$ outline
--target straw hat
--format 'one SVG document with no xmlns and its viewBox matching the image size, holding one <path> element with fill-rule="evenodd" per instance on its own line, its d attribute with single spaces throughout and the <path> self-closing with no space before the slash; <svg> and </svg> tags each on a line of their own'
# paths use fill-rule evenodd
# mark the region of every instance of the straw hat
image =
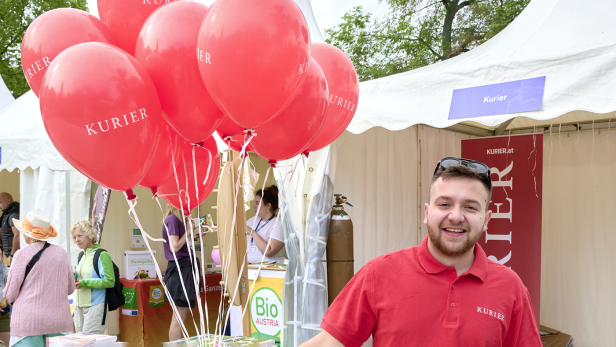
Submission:
<svg viewBox="0 0 616 347">
<path fill-rule="evenodd" d="M 26 216 L 23 221 L 16 219 L 12 219 L 15 226 L 21 233 L 30 238 L 45 241 L 50 241 L 58 238 L 56 228 L 51 224 L 49 219 L 43 212 L 37 211 L 30 211 Z"/>
</svg>

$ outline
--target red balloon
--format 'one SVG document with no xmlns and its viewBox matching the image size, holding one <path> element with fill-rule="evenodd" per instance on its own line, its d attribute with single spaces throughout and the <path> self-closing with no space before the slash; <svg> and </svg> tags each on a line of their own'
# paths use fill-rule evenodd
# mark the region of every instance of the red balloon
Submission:
<svg viewBox="0 0 616 347">
<path fill-rule="evenodd" d="M 156 195 L 158 187 L 173 176 L 173 167 L 172 163 L 174 159 L 177 160 L 181 155 L 182 144 L 185 142 L 168 124 L 163 123 L 160 134 L 160 139 L 152 162 L 145 176 L 139 184 L 140 186 L 151 189 L 152 193 Z"/>
<path fill-rule="evenodd" d="M 328 100 L 329 94 L 327 82 L 324 73 L 315 60 L 311 58 L 307 77 L 290 104 L 277 116 L 255 129 L 257 135 L 249 144 L 257 155 L 272 162 L 290 159 L 303 152 L 316 138 L 324 123 L 328 110 Z"/>
<path fill-rule="evenodd" d="M 210 96 L 201 78 L 197 61 L 195 57 L 196 44 L 201 24 L 207 13 L 208 7 L 201 3 L 189 1 L 181 1 L 175 3 L 171 3 L 154 12 L 146 21 L 138 38 L 135 53 L 135 57 L 146 69 L 152 78 L 159 94 L 164 119 L 183 137 L 191 143 L 199 143 L 209 137 L 221 122 L 224 116 Z"/>
<path fill-rule="evenodd" d="M 253 128 L 272 118 L 282 111 L 290 102 L 306 76 L 310 55 L 310 37 L 307 24 L 299 7 L 291 0 L 265 0 L 257 1 L 235 0 L 217 0 L 211 7 L 201 27 L 197 45 L 198 58 L 201 75 L 210 94 L 221 110 L 243 128 Z"/>
<path fill-rule="evenodd" d="M 115 43 L 113 36 L 107 27 L 96 17 L 80 10 L 68 8 L 61 8 L 52 10 L 41 15 L 34 20 L 27 29 L 22 42 L 21 51 L 22 68 L 27 81 L 38 98 L 42 79 L 48 67 L 58 54 L 70 47 L 80 43 L 91 42 Z"/>
<path fill-rule="evenodd" d="M 144 23 L 150 14 L 163 5 L 176 0 L 97 0 L 97 6 L 100 19 L 111 31 L 116 39 L 118 47 L 130 54 L 134 56 L 137 38 Z"/>
<path fill-rule="evenodd" d="M 177 208 L 188 212 L 202 203 L 209 195 L 216 184 L 220 170 L 220 157 L 214 138 L 211 137 L 203 142 L 203 147 L 197 147 L 185 141 L 182 145 L 182 153 L 180 157 L 175 159 L 175 173 L 172 177 L 160 186 L 158 191 L 168 203 Z M 198 191 L 195 194 L 195 181 L 193 161 L 193 148 L 196 166 Z M 175 174 L 177 173 L 177 183 Z"/>
<path fill-rule="evenodd" d="M 216 130 L 220 136 L 224 140 L 228 137 L 233 137 L 239 134 L 243 133 L 244 128 L 236 124 L 230 117 L 226 116 L 218 126 Z"/>
<path fill-rule="evenodd" d="M 132 188 L 142 181 L 151 163 L 159 140 L 162 117 L 156 90 L 148 74 L 135 59 L 116 47 L 102 43 L 83 43 L 69 48 L 57 56 L 43 78 L 40 95 L 40 107 L 45 128 L 54 146 L 69 163 L 87 177 L 106 187 L 116 190 L 125 191 L 132 197 Z"/>
<path fill-rule="evenodd" d="M 308 147 L 307 151 L 316 151 L 328 145 L 344 132 L 356 111 L 359 94 L 359 83 L 355 69 L 350 59 L 340 50 L 334 46 L 323 43 L 316 43 L 312 45 L 312 56 L 318 63 L 325 74 L 328 84 L 330 96 L 329 97 L 330 104 L 327 117 L 324 126 L 313 143 Z"/>
</svg>

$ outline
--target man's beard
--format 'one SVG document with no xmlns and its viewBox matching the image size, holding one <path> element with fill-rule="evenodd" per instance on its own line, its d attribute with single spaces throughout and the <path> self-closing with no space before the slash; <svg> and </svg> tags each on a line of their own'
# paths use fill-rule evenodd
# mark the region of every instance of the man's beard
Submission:
<svg viewBox="0 0 616 347">
<path fill-rule="evenodd" d="M 438 233 L 433 231 L 431 227 L 428 224 L 428 229 L 429 237 L 431 242 L 438 251 L 444 255 L 449 258 L 456 258 L 461 256 L 467 252 L 474 247 L 476 243 L 481 237 L 483 233 L 479 233 L 473 238 L 469 237 L 465 238 L 465 241 L 455 248 L 449 248 L 448 246 L 442 239 L 443 232 Z M 470 230 L 465 232 L 470 235 Z"/>
</svg>

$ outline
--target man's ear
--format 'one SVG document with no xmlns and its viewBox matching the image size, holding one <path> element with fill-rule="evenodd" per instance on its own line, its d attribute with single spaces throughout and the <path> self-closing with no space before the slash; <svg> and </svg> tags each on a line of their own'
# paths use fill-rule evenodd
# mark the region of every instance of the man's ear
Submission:
<svg viewBox="0 0 616 347">
<path fill-rule="evenodd" d="M 492 211 L 490 210 L 489 209 L 486 213 L 485 220 L 483 228 L 483 232 L 487 231 L 488 227 L 488 223 L 490 220 L 492 215 Z"/>
<path fill-rule="evenodd" d="M 429 204 L 427 203 L 425 203 L 424 208 L 425 215 L 423 223 L 426 225 L 427 225 L 427 221 L 428 215 Z"/>
</svg>

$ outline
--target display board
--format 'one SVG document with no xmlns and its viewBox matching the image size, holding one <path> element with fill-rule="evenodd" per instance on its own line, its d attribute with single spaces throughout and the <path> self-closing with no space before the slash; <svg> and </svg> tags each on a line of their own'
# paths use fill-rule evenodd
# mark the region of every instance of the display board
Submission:
<svg viewBox="0 0 616 347">
<path fill-rule="evenodd" d="M 283 268 L 261 269 L 257 278 L 258 267 L 250 266 L 248 270 L 249 284 L 252 289 L 250 300 L 251 336 L 261 338 L 272 338 L 278 344 L 280 343 L 281 333 L 284 324 L 283 317 L 283 297 L 284 277 L 287 270 Z M 256 282 L 253 289 L 253 283 L 256 278 Z"/>
<path fill-rule="evenodd" d="M 539 323 L 540 313 L 541 252 L 543 162 L 543 134 L 509 136 L 462 140 L 462 157 L 483 162 L 490 167 L 493 191 L 489 208 L 493 213 L 487 229 L 479 242 L 489 259 L 509 267 L 517 273 L 529 291 L 536 319 Z"/>
</svg>

